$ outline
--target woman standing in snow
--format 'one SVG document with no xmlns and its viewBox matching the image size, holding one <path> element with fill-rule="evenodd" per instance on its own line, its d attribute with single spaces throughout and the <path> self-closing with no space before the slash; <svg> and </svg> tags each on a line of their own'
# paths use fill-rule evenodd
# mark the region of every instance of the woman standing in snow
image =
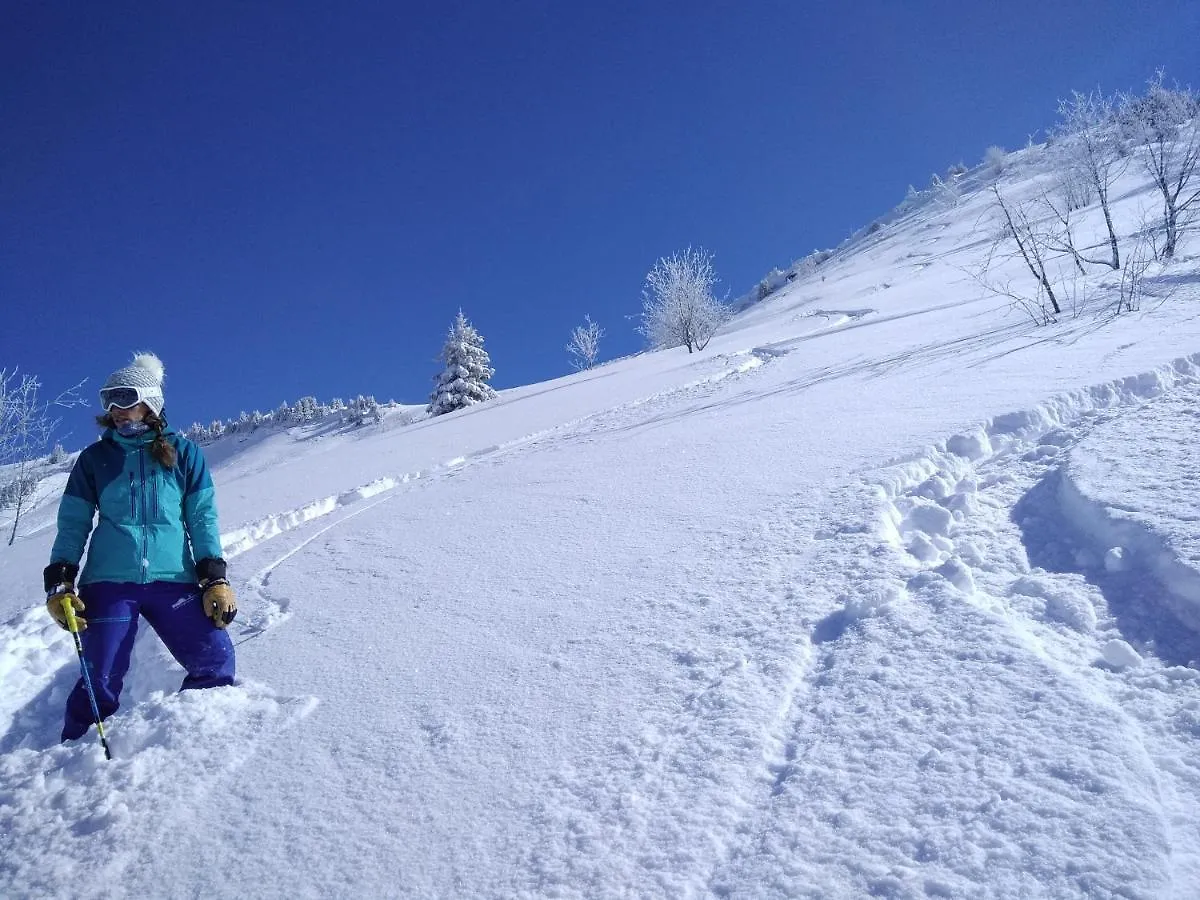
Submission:
<svg viewBox="0 0 1200 900">
<path fill-rule="evenodd" d="M 111 374 L 100 391 L 102 437 L 83 451 L 74 466 L 59 506 L 56 537 L 44 575 L 48 611 L 65 628 L 64 597 L 77 610 L 83 650 L 102 720 L 116 712 L 140 617 L 144 617 L 187 673 L 181 689 L 231 685 L 234 677 L 234 649 L 225 629 L 238 611 L 221 552 L 213 485 L 201 449 L 169 428 L 164 417 L 163 364 L 154 354 L 140 352 L 129 365 Z M 62 740 L 84 736 L 94 719 L 82 678 L 68 697 Z M 78 568 L 90 535 L 91 541 L 81 576 Z"/>
</svg>

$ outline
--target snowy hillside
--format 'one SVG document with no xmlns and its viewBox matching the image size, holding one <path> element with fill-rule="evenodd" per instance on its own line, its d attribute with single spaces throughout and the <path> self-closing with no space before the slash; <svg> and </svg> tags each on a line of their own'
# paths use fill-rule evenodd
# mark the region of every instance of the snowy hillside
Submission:
<svg viewBox="0 0 1200 900">
<path fill-rule="evenodd" d="M 1200 350 L 1200 238 L 1188 235 L 1174 264 L 1148 268 L 1140 311 L 1112 315 L 1120 274 L 1088 276 L 1075 311 L 1044 327 L 978 283 L 996 231 L 987 171 L 965 175 L 956 204 L 927 197 L 735 319 L 701 353 L 655 352 L 505 393 L 495 402 L 411 425 L 396 417 L 350 433 L 278 432 L 210 447 L 227 555 L 243 609 L 235 624 L 240 686 L 176 695 L 180 673 L 149 632 L 141 634 L 106 763 L 93 740 L 56 744 L 63 701 L 78 671 L 70 641 L 47 617 L 39 598 L 62 475 L 45 483 L 15 545 L 0 552 L 0 897 L 1197 897 L 1200 889 L 1200 536 L 1195 513 Z M 1118 230 L 1129 237 L 1155 199 L 1143 171 L 1131 166 L 1112 193 Z M 1012 157 L 1000 183 L 1008 197 L 1032 196 L 1049 178 L 1037 147 Z M 1080 223 L 1090 242 L 1102 227 L 1094 208 Z M 991 277 L 1029 277 L 1010 258 Z"/>
</svg>

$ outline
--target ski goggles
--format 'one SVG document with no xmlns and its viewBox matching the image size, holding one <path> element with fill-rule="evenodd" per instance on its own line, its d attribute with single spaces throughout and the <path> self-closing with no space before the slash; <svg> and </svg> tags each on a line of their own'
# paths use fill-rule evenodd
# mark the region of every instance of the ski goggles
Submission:
<svg viewBox="0 0 1200 900">
<path fill-rule="evenodd" d="M 134 407 L 145 400 L 145 396 L 140 388 L 123 386 L 102 389 L 99 394 L 102 407 L 106 411 L 114 408 L 129 409 Z"/>
</svg>

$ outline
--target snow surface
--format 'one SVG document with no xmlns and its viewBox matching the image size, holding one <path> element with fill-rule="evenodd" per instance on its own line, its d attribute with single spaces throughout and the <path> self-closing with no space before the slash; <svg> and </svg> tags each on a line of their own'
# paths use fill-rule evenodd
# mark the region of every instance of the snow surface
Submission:
<svg viewBox="0 0 1200 900">
<path fill-rule="evenodd" d="M 1200 897 L 1200 601 L 1197 597 L 1196 404 L 1200 397 L 1200 279 L 1195 258 L 1150 273 L 1143 312 L 1109 316 L 1113 276 L 1094 276 L 1086 309 L 1039 328 L 969 277 L 991 244 L 983 173 L 968 175 L 959 207 L 918 206 L 732 322 L 703 353 L 654 352 L 504 394 L 493 403 L 414 424 L 394 416 L 350 434 L 300 429 L 229 439 L 210 448 L 228 556 L 244 610 L 235 624 L 241 684 L 231 689 L 175 694 L 181 674 L 146 628 L 120 710 L 107 726 L 115 758 L 105 763 L 93 739 L 56 745 L 62 703 L 77 673 L 73 649 L 39 602 L 62 474 L 44 484 L 14 546 L 0 549 L 0 897 Z M 1119 225 L 1128 234 L 1153 196 L 1133 166 L 1114 194 Z M 1036 148 L 1014 156 L 1004 178 L 1008 196 L 1033 193 L 1046 179 Z"/>
</svg>

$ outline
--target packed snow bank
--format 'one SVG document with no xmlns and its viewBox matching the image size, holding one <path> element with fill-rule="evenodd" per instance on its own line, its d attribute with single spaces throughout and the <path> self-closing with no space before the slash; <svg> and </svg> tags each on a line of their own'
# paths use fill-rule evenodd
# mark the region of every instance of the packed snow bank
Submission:
<svg viewBox="0 0 1200 900">
<path fill-rule="evenodd" d="M 1064 468 L 1060 488 L 1064 512 L 1078 531 L 1094 540 L 1110 572 L 1144 569 L 1152 573 L 1165 589 L 1159 596 L 1172 614 L 1193 630 L 1200 632 L 1200 504 L 1197 500 L 1197 487 L 1200 483 L 1200 387 L 1190 385 L 1154 404 L 1148 404 L 1093 433 L 1073 449 Z"/>
<path fill-rule="evenodd" d="M 1072 429 L 1082 418 L 1116 410 L 1128 410 L 1167 393 L 1200 384 L 1200 352 L 1150 371 L 1055 396 L 1031 408 L 1003 414 L 884 469 L 877 478 L 885 508 L 882 512 L 885 532 L 897 546 L 903 546 L 920 560 L 942 564 L 954 555 L 948 535 L 956 520 L 961 520 L 973 510 L 979 485 L 974 476 L 979 464 L 1011 454 L 1027 453 L 1035 457 L 1051 457 L 1073 440 Z M 1171 483 L 1186 484 L 1195 474 L 1195 460 L 1187 456 L 1186 440 L 1180 440 L 1171 464 L 1181 463 L 1185 468 Z M 1177 409 L 1196 402 L 1190 390 L 1175 398 L 1167 410 L 1156 414 L 1169 420 Z M 1200 537 L 1188 534 L 1186 528 L 1176 528 L 1177 540 L 1187 542 L 1189 553 L 1200 554 Z M 1122 432 L 1109 457 L 1116 466 L 1119 453 L 1125 451 L 1131 436 Z M 1165 497 L 1148 500 L 1156 508 L 1167 504 Z M 1126 464 L 1136 471 L 1136 463 L 1125 454 Z M 1171 494 L 1177 495 L 1179 489 L 1168 487 Z M 1184 428 L 1181 438 L 1190 433 Z"/>
</svg>

